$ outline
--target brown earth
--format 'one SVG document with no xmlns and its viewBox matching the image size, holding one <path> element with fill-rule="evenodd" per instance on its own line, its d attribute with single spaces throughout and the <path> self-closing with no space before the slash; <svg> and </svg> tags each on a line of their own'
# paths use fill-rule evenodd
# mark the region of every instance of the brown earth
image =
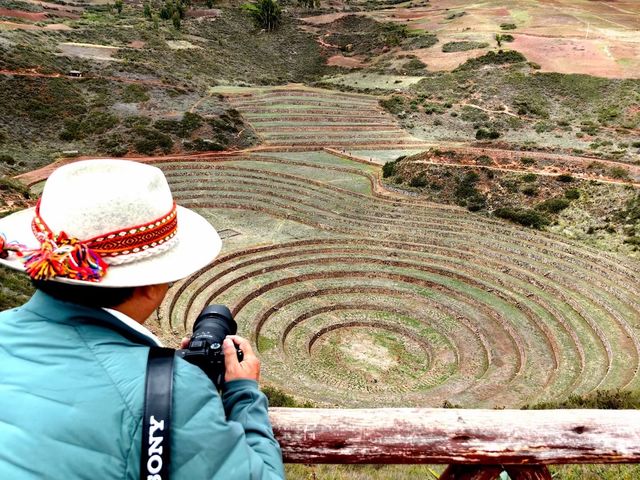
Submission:
<svg viewBox="0 0 640 480">
<path fill-rule="evenodd" d="M 333 55 L 327 59 L 327 65 L 332 66 L 336 66 L 348 68 L 361 68 L 364 64 L 363 60 L 357 57 L 346 57 L 342 55 Z"/>
<path fill-rule="evenodd" d="M 495 48 L 495 33 L 502 32 L 500 24 L 513 23 L 517 29 L 506 32 L 515 36 L 515 42 L 509 46 L 522 53 L 530 60 L 540 65 L 542 70 L 563 73 L 587 74 L 612 78 L 640 78 L 640 2 L 634 1 L 599 2 L 593 1 L 576 3 L 570 0 L 544 0 L 537 2 L 518 0 L 507 3 L 495 0 L 478 3 L 471 3 L 465 0 L 432 0 L 429 7 L 399 8 L 356 13 L 384 22 L 390 21 L 404 24 L 412 30 L 423 30 L 437 35 L 440 41 L 432 48 L 412 52 L 432 70 L 450 70 L 458 66 L 471 57 L 482 54 L 482 50 L 442 55 L 441 45 L 450 41 L 472 40 L 489 42 Z M 309 25 L 320 26 L 344 17 L 344 12 L 302 18 Z"/>
<path fill-rule="evenodd" d="M 0 16 L 23 19 L 35 22 L 43 21 L 47 18 L 47 14 L 44 12 L 28 12 L 14 9 L 0 8 Z"/>
</svg>

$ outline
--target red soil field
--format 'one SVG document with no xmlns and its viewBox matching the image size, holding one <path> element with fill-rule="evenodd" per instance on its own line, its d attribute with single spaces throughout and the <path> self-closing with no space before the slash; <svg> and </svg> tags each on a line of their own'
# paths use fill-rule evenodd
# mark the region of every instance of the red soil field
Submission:
<svg viewBox="0 0 640 480">
<path fill-rule="evenodd" d="M 35 22 L 43 21 L 47 18 L 47 14 L 44 12 L 28 12 L 14 9 L 0 8 L 0 16 L 15 18 L 23 19 Z"/>
</svg>

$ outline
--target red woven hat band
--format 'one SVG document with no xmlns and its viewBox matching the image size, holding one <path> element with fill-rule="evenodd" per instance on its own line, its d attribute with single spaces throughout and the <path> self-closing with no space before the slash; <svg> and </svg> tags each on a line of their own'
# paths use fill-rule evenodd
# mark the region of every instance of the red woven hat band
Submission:
<svg viewBox="0 0 640 480">
<path fill-rule="evenodd" d="M 161 245 L 173 238 L 177 232 L 177 213 L 175 202 L 170 211 L 161 217 L 144 224 L 133 226 L 110 232 L 85 240 L 80 240 L 80 242 L 102 257 L 114 257 L 144 251 Z M 40 202 L 38 202 L 32 224 L 34 235 L 39 239 L 42 235 L 49 236 L 54 234 L 40 215 Z"/>
<path fill-rule="evenodd" d="M 131 254 L 138 254 L 165 244 L 177 234 L 177 209 L 175 202 L 167 214 L 150 222 L 117 230 L 85 240 L 70 237 L 63 231 L 54 234 L 40 215 L 40 202 L 38 202 L 31 225 L 32 231 L 40 243 L 40 248 L 31 250 L 18 248 L 14 243 L 1 242 L 0 258 L 5 258 L 12 251 L 22 259 L 27 273 L 35 280 L 48 280 L 58 277 L 84 281 L 99 282 L 106 275 L 109 265 L 104 259 Z"/>
</svg>

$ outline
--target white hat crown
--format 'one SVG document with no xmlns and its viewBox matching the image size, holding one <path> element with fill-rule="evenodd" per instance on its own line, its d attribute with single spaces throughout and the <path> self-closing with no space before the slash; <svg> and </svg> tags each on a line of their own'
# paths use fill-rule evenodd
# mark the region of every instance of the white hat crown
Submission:
<svg viewBox="0 0 640 480">
<path fill-rule="evenodd" d="M 40 216 L 54 233 L 65 231 L 69 236 L 82 240 L 91 238 L 114 231 L 146 224 L 168 213 L 173 208 L 173 198 L 168 184 L 161 170 L 153 166 L 122 160 L 94 160 L 70 164 L 62 167 L 52 173 L 45 185 L 40 202 Z"/>
</svg>

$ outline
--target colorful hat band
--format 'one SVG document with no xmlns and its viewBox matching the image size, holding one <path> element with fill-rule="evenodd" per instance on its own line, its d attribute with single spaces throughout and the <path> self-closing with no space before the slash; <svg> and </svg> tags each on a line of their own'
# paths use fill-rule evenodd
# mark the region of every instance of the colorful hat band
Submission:
<svg viewBox="0 0 640 480">
<path fill-rule="evenodd" d="M 177 234 L 177 213 L 175 202 L 170 212 L 163 216 L 148 223 L 111 232 L 88 239 L 80 242 L 103 257 L 112 257 L 140 252 L 160 245 L 168 241 Z M 32 222 L 32 229 L 34 234 L 38 239 L 43 234 L 48 235 L 52 234 L 51 230 L 40 216 L 40 203 L 38 202 L 34 218 Z"/>
<path fill-rule="evenodd" d="M 105 275 L 109 266 L 103 259 L 133 254 L 135 255 L 166 244 L 177 234 L 177 213 L 175 202 L 170 212 L 155 220 L 148 223 L 111 232 L 81 241 L 68 235 L 63 231 L 55 235 L 40 215 L 40 204 L 38 201 L 31 229 L 41 245 L 39 249 L 29 250 L 12 242 L 7 242 L 4 238 L 0 238 L 0 258 L 6 258 L 11 251 L 22 258 L 27 273 L 35 280 L 48 280 L 55 277 L 62 277 L 77 280 L 99 282 Z"/>
</svg>

